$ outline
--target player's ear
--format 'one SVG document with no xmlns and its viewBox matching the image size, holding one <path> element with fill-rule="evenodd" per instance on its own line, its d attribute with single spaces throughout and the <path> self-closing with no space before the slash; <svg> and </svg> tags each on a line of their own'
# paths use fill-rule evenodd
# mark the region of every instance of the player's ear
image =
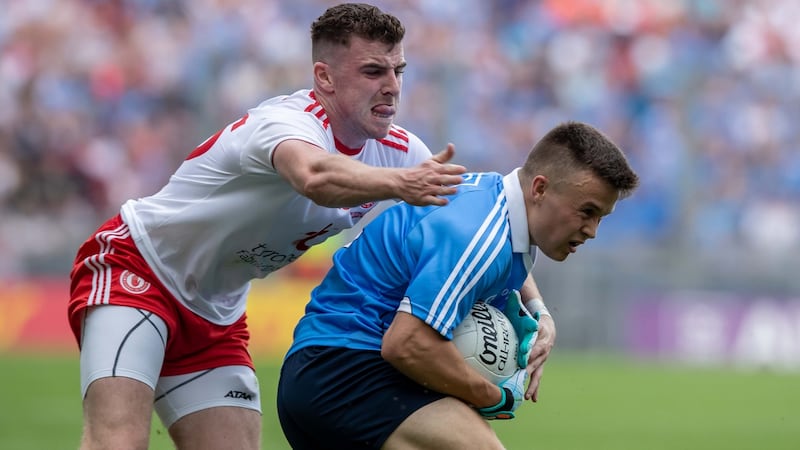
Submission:
<svg viewBox="0 0 800 450">
<path fill-rule="evenodd" d="M 331 76 L 330 67 L 326 62 L 318 61 L 313 64 L 313 70 L 315 89 L 327 92 L 333 92 L 333 82 Z"/>
<path fill-rule="evenodd" d="M 546 176 L 542 175 L 538 175 L 533 178 L 529 187 L 531 196 L 535 201 L 542 197 L 545 193 L 549 185 L 549 180 Z"/>
</svg>

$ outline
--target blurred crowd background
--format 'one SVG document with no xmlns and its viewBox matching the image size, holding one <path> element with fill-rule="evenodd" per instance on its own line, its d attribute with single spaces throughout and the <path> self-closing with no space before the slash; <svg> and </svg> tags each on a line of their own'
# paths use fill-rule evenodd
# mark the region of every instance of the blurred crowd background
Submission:
<svg viewBox="0 0 800 450">
<path fill-rule="evenodd" d="M 589 245 L 604 255 L 653 251 L 684 256 L 666 261 L 665 267 L 685 267 L 682 261 L 709 258 L 720 267 L 739 266 L 746 258 L 782 261 L 795 253 L 800 243 L 800 69 L 800 2 L 789 0 L 389 0 L 372 2 L 399 17 L 406 26 L 405 54 L 408 62 L 398 123 L 419 135 L 434 152 L 450 142 L 456 143 L 457 161 L 473 170 L 506 172 L 520 164 L 534 142 L 553 125 L 566 120 L 584 120 L 602 129 L 624 148 L 642 179 L 641 189 L 604 222 L 597 240 Z M 43 274 L 65 276 L 78 245 L 126 199 L 156 192 L 192 148 L 266 98 L 311 86 L 309 24 L 335 1 L 311 0 L 0 0 L 0 279 Z"/>
</svg>

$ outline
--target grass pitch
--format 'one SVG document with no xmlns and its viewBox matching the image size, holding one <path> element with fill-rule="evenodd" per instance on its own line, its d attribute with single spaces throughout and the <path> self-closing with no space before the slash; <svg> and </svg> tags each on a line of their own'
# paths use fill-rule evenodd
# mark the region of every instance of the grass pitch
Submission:
<svg viewBox="0 0 800 450">
<path fill-rule="evenodd" d="M 553 450 L 696 449 L 701 450 L 800 449 L 800 375 L 736 371 L 729 369 L 693 369 L 632 362 L 621 358 L 562 354 L 557 349 L 548 361 L 538 404 L 527 403 L 521 407 L 516 420 L 492 422 L 508 450 L 548 449 Z M 77 356 L 0 354 L 0 448 L 19 450 L 57 450 L 78 448 L 81 424 Z M 284 450 L 290 448 L 282 436 L 274 410 L 278 365 L 275 361 L 259 360 L 257 369 L 261 383 L 264 414 L 263 449 Z M 151 450 L 173 449 L 166 431 L 155 418 L 151 438 Z"/>
</svg>

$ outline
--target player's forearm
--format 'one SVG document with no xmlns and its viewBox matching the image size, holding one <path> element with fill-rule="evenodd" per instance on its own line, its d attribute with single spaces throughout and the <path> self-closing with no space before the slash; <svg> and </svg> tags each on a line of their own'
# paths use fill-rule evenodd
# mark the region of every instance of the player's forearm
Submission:
<svg viewBox="0 0 800 450">
<path fill-rule="evenodd" d="M 453 343 L 444 339 L 426 325 L 411 333 L 409 329 L 401 329 L 394 324 L 384 337 L 382 352 L 383 358 L 399 371 L 418 383 L 428 388 L 460 399 L 474 406 L 481 407 L 493 405 L 500 401 L 501 395 L 500 389 L 492 384 L 473 369 L 467 365 L 459 351 Z"/>
<path fill-rule="evenodd" d="M 533 277 L 529 274 L 520 289 L 519 288 L 520 295 L 527 308 L 528 306 L 528 302 L 533 299 L 543 299 L 542 295 Z M 535 311 L 530 311 L 530 307 L 528 312 L 533 312 Z"/>
<path fill-rule="evenodd" d="M 354 206 L 367 202 L 391 199 L 399 199 L 411 204 L 420 206 L 435 205 L 442 206 L 448 203 L 446 196 L 454 194 L 457 190 L 456 186 L 463 181 L 461 175 L 465 169 L 457 165 L 443 164 L 432 158 L 415 167 L 374 167 L 337 155 L 322 157 L 315 155 L 307 171 L 301 177 L 300 192 L 320 205 L 331 207 Z"/>
<path fill-rule="evenodd" d="M 389 361 L 396 369 L 411 379 L 428 388 L 460 399 L 471 405 L 479 407 L 491 406 L 500 401 L 501 394 L 499 388 L 490 383 L 467 365 L 459 353 L 456 359 L 447 358 L 440 352 L 428 352 L 403 359 Z"/>
<path fill-rule="evenodd" d="M 333 158 L 312 168 L 313 172 L 303 187 L 303 194 L 319 205 L 330 207 L 350 207 L 373 201 L 377 201 L 398 198 L 399 171 L 404 169 L 396 169 L 372 167 L 344 158 Z"/>
</svg>

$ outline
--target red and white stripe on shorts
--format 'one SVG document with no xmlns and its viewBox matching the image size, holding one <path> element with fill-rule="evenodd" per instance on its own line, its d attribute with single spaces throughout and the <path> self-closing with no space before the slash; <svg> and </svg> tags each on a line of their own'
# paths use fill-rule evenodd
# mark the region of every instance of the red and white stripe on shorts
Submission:
<svg viewBox="0 0 800 450">
<path fill-rule="evenodd" d="M 205 369 L 231 365 L 254 366 L 247 349 L 249 338 L 245 316 L 229 326 L 216 325 L 195 314 L 183 306 L 163 285 L 150 268 L 135 245 L 127 226 L 118 215 L 105 222 L 79 249 L 72 268 L 68 318 L 73 333 L 80 346 L 81 330 L 85 310 L 90 307 L 112 304 L 139 308 L 155 313 L 168 325 L 168 337 L 162 376 L 179 375 Z"/>
<path fill-rule="evenodd" d="M 88 257 L 83 260 L 83 264 L 92 272 L 92 289 L 87 300 L 87 305 L 93 305 L 108 304 L 109 300 L 111 284 L 112 268 L 110 264 L 106 262 L 106 254 L 113 254 L 115 250 L 110 243 L 115 239 L 126 239 L 131 236 L 128 226 L 123 222 L 116 229 L 99 231 L 94 237 L 98 245 L 99 249 L 97 253 Z"/>
</svg>

